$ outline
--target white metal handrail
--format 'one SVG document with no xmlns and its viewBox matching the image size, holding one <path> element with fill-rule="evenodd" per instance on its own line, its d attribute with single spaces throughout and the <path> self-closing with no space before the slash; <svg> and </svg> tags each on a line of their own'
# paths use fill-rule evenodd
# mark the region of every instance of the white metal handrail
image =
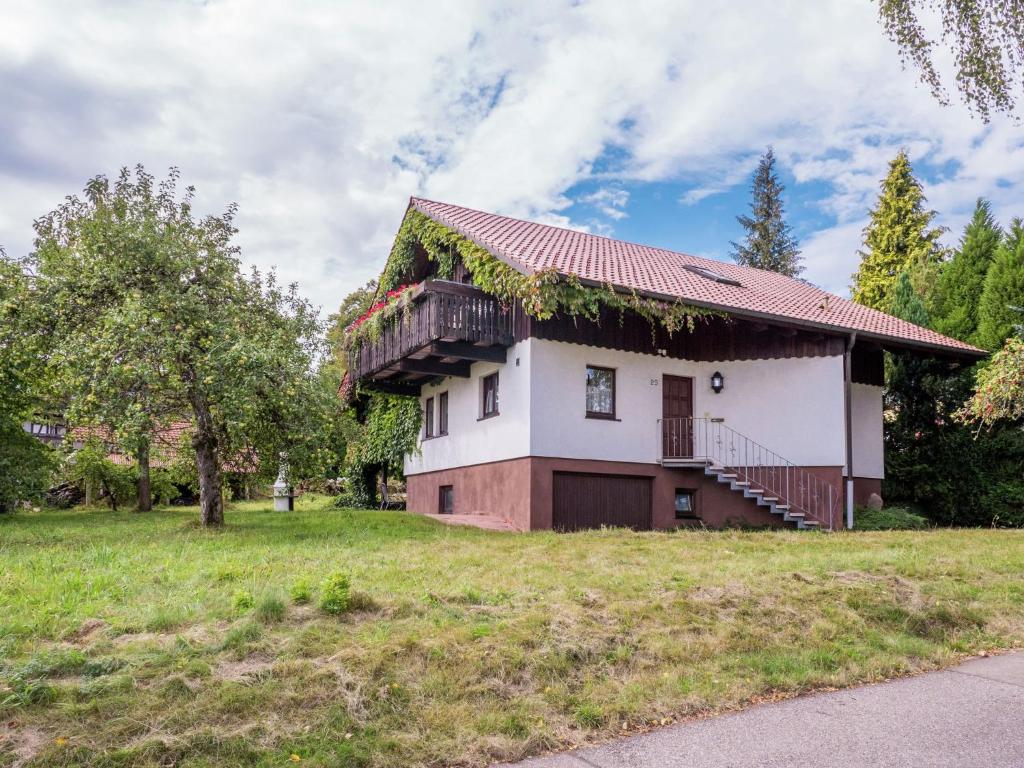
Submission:
<svg viewBox="0 0 1024 768">
<path fill-rule="evenodd" d="M 659 452 L 662 461 L 669 460 L 700 462 L 723 468 L 748 484 L 752 491 L 761 491 L 762 497 L 775 497 L 792 511 L 802 512 L 805 520 L 813 520 L 832 531 L 840 500 L 839 493 L 833 484 L 788 460 L 748 437 L 726 426 L 721 419 L 689 417 L 660 419 Z"/>
</svg>

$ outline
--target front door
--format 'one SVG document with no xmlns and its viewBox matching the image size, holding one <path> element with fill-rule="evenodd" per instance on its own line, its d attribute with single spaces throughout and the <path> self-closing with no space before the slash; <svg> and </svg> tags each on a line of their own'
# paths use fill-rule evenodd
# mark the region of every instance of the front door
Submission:
<svg viewBox="0 0 1024 768">
<path fill-rule="evenodd" d="M 693 454 L 693 378 L 663 374 L 662 439 L 663 458 L 691 458 Z"/>
</svg>

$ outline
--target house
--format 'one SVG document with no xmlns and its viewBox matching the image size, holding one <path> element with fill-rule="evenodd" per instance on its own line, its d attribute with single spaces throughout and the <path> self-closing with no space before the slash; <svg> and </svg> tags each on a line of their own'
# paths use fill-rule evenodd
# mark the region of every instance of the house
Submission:
<svg viewBox="0 0 1024 768">
<path fill-rule="evenodd" d="M 180 420 L 159 428 L 154 432 L 150 449 L 150 467 L 155 468 L 168 468 L 175 464 L 192 431 L 191 422 Z M 115 464 L 123 466 L 135 466 L 136 460 L 132 455 L 125 453 L 116 441 L 110 430 L 102 427 L 77 426 L 70 429 L 69 434 L 71 449 L 78 451 L 91 439 L 96 439 L 103 443 L 107 453 L 107 459 Z"/>
<path fill-rule="evenodd" d="M 853 507 L 879 491 L 883 473 L 883 350 L 942 359 L 954 367 L 980 359 L 982 350 L 826 292 L 806 282 L 772 273 L 413 197 L 383 275 L 381 299 L 350 333 L 350 375 L 364 387 L 418 396 L 422 405 L 423 429 L 418 452 L 405 458 L 409 510 L 428 514 L 479 515 L 520 530 L 570 530 L 607 525 L 662 529 L 684 526 L 740 524 L 834 529 L 852 523 Z"/>
</svg>

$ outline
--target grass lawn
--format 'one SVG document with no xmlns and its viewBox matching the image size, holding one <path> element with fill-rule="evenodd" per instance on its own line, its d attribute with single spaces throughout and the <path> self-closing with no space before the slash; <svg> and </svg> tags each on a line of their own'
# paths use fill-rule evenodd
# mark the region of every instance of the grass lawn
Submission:
<svg viewBox="0 0 1024 768">
<path fill-rule="evenodd" d="M 296 762 L 314 766 L 485 765 L 803 691 L 876 680 L 952 663 L 959 655 L 1019 645 L 1024 635 L 1024 532 L 984 530 L 820 534 L 795 532 L 507 534 L 444 526 L 409 514 L 333 510 L 325 500 L 306 498 L 293 514 L 272 512 L 266 504 L 235 505 L 222 532 L 198 530 L 196 509 L 161 510 L 143 515 L 103 511 L 22 513 L 0 517 L 0 766 L 279 766 Z M 337 618 L 317 610 L 319 585 L 330 572 L 349 572 L 358 608 Z"/>
</svg>

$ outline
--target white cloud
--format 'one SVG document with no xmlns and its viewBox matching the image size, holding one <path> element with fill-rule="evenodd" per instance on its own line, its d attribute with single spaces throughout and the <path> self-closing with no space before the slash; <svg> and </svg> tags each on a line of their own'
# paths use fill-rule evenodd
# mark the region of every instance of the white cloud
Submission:
<svg viewBox="0 0 1024 768">
<path fill-rule="evenodd" d="M 253 5 L 237 0 L 204 2 L 111 7 L 97 2 L 24 4 L 5 10 L 5 45 L 0 54 L 0 240 L 13 254 L 30 248 L 30 221 L 82 186 L 90 175 L 143 161 L 153 172 L 177 164 L 211 211 L 239 201 L 240 242 L 246 259 L 262 267 L 277 264 L 285 281 L 297 280 L 305 293 L 331 310 L 342 295 L 378 272 L 411 193 L 540 220 L 602 231 L 625 214 L 627 195 L 616 183 L 679 180 L 694 186 L 685 203 L 744 182 L 767 143 L 798 180 L 822 182 L 829 191 L 819 206 L 836 224 L 804 238 L 807 278 L 842 291 L 855 267 L 860 228 L 887 162 L 899 147 L 956 169 L 926 192 L 947 223 L 960 226 L 978 194 L 990 196 L 1000 217 L 1023 210 L 1024 153 L 1015 127 L 1003 120 L 986 129 L 958 107 L 940 108 L 910 72 L 901 72 L 895 50 L 881 35 L 871 2 L 730 3 L 509 0 L 488 5 L 456 2 Z M 571 221 L 569 188 L 587 178 L 602 184 L 586 201 L 603 219 Z M 619 159 L 612 170 L 595 165 L 610 147 Z"/>
<path fill-rule="evenodd" d="M 629 216 L 625 208 L 629 201 L 629 192 L 621 188 L 605 187 L 600 187 L 596 191 L 580 197 L 576 201 L 594 208 L 607 217 L 614 220 L 620 220 Z"/>
</svg>

